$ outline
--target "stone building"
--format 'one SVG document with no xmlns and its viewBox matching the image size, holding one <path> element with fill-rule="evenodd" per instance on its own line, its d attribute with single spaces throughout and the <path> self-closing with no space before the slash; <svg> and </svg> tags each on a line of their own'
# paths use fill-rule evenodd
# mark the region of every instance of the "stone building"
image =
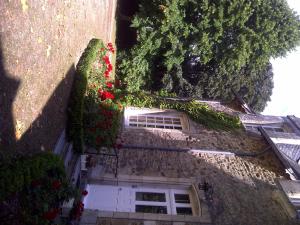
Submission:
<svg viewBox="0 0 300 225">
<path fill-rule="evenodd" d="M 159 225 L 184 224 L 240 224 L 247 225 L 261 224 L 268 225 L 297 224 L 295 209 L 287 205 L 292 202 L 290 196 L 282 194 L 282 186 L 278 185 L 278 181 L 294 179 L 298 179 L 298 145 L 299 119 L 295 117 L 288 117 L 284 118 L 243 113 L 225 106 L 218 102 L 208 102 L 211 108 L 239 116 L 244 125 L 244 129 L 232 131 L 222 131 L 210 130 L 201 125 L 196 123 L 183 113 L 172 110 L 129 108 L 125 110 L 122 126 L 119 136 L 119 142 L 123 144 L 116 150 L 117 154 L 93 155 L 94 167 L 86 171 L 82 171 L 86 178 L 86 190 L 90 193 L 84 198 L 85 210 L 81 220 L 81 225 L 92 225 L 155 224 Z M 293 140 L 290 144 L 278 142 L 284 137 L 284 141 Z"/>
</svg>

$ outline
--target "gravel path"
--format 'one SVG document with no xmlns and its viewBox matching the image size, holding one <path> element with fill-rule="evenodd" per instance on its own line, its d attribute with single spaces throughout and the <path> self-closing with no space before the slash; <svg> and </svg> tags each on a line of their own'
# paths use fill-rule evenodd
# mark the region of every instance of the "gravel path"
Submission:
<svg viewBox="0 0 300 225">
<path fill-rule="evenodd" d="M 59 1 L 51 0 L 5 0 L 0 2 L 0 13 L 1 17 L 0 24 L 0 103 L 1 141 L 4 146 L 12 147 L 17 142 L 17 148 L 35 150 L 47 150 L 52 148 L 60 132 L 65 125 L 66 113 L 66 108 L 74 71 L 74 67 L 84 49 L 91 38 L 102 38 L 105 42 L 114 41 L 114 19 L 116 0 L 63 0 Z"/>
</svg>

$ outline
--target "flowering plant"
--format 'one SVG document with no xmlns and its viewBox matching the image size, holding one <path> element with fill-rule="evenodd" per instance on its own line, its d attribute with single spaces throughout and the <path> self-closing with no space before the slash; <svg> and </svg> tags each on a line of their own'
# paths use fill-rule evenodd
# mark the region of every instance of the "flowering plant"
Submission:
<svg viewBox="0 0 300 225">
<path fill-rule="evenodd" d="M 114 146 L 120 122 L 120 116 L 123 109 L 123 106 L 120 101 L 121 90 L 119 89 L 121 85 L 119 81 L 115 81 L 112 74 L 113 70 L 113 66 L 111 62 L 111 55 L 115 53 L 112 43 L 108 43 L 106 47 L 103 45 L 97 53 L 98 54 L 97 59 L 93 64 L 92 69 L 88 76 L 88 80 L 87 91 L 84 102 L 85 107 L 84 120 L 84 138 L 85 144 L 91 147 L 98 148 L 102 146 L 110 147 Z"/>
</svg>

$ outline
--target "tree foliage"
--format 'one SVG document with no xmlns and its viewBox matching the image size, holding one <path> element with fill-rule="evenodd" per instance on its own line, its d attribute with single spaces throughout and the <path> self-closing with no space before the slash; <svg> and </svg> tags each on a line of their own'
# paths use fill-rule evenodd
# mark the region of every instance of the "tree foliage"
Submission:
<svg viewBox="0 0 300 225">
<path fill-rule="evenodd" d="M 232 0 L 224 1 L 202 0 L 155 0 L 151 1 L 141 0 L 139 10 L 132 21 L 132 25 L 137 31 L 137 44 L 131 49 L 120 54 L 118 64 L 118 75 L 127 83 L 129 91 L 136 91 L 142 88 L 152 89 L 169 88 L 173 85 L 173 91 L 180 95 L 227 99 L 232 98 L 231 89 L 244 94 L 248 102 L 258 110 L 262 110 L 271 93 L 272 87 L 272 75 L 269 61 L 271 57 L 281 57 L 298 45 L 300 38 L 300 24 L 299 17 L 289 7 L 285 0 Z M 258 94 L 254 93 L 262 80 L 265 89 Z M 187 64 L 192 64 L 192 69 L 187 68 Z"/>
</svg>

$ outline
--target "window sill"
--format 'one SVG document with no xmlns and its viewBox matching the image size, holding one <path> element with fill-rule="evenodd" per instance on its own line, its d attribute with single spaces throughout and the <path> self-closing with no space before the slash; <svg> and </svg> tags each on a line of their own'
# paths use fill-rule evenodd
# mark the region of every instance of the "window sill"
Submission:
<svg viewBox="0 0 300 225">
<path fill-rule="evenodd" d="M 118 212 L 114 212 L 98 211 L 98 217 L 103 218 L 124 219 L 134 220 L 153 221 L 158 221 L 179 222 L 196 222 L 202 224 L 211 224 L 211 221 L 209 215 L 198 216 L 182 215 L 172 215 L 162 214 L 142 213 L 132 213 Z"/>
</svg>

